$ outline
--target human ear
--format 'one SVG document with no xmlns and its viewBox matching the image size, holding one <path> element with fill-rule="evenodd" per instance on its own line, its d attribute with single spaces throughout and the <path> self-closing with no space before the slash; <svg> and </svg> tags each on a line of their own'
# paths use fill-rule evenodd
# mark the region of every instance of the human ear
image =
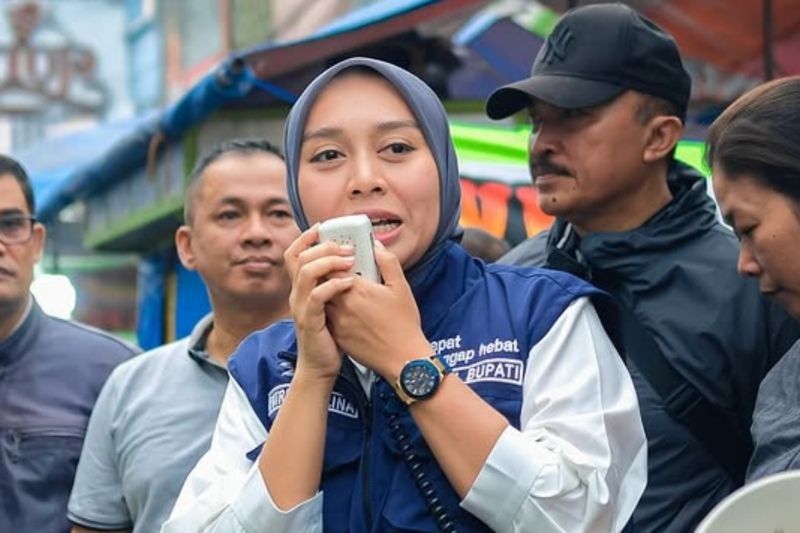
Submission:
<svg viewBox="0 0 800 533">
<path fill-rule="evenodd" d="M 192 246 L 192 228 L 186 225 L 182 225 L 177 229 L 175 236 L 175 243 L 179 258 L 184 267 L 189 270 L 194 270 L 196 261 Z"/>
<path fill-rule="evenodd" d="M 44 225 L 38 222 L 35 222 L 32 229 L 32 244 L 34 248 L 34 259 L 37 263 L 42 259 L 44 248 L 46 237 L 46 229 Z"/>
<path fill-rule="evenodd" d="M 677 144 L 683 132 L 683 125 L 680 119 L 675 116 L 660 115 L 653 118 L 647 126 L 648 132 L 643 154 L 643 162 L 650 163 L 658 161 L 667 157 Z"/>
</svg>

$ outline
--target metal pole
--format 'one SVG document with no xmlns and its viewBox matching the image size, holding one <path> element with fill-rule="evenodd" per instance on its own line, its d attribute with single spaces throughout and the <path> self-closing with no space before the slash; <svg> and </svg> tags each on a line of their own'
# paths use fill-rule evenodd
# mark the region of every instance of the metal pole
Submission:
<svg viewBox="0 0 800 533">
<path fill-rule="evenodd" d="M 767 81 L 773 79 L 774 75 L 773 36 L 773 15 L 772 0 L 763 0 L 763 53 L 764 75 L 764 80 Z"/>
</svg>

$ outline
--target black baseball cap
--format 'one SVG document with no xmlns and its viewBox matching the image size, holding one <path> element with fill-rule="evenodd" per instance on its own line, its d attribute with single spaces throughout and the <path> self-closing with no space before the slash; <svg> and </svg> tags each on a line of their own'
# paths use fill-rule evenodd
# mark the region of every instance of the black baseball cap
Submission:
<svg viewBox="0 0 800 533">
<path fill-rule="evenodd" d="M 541 48 L 533 64 L 530 77 L 495 90 L 487 100 L 486 111 L 489 117 L 495 119 L 505 118 L 528 106 L 532 100 L 538 99 L 560 108 L 575 109 L 594 106 L 610 100 L 628 89 L 659 97 L 676 104 L 681 109 L 681 118 L 685 117 L 691 90 L 691 80 L 682 63 L 677 46 L 672 37 L 652 22 L 627 6 L 618 3 L 592 5 L 572 9 L 563 15 Z"/>
</svg>

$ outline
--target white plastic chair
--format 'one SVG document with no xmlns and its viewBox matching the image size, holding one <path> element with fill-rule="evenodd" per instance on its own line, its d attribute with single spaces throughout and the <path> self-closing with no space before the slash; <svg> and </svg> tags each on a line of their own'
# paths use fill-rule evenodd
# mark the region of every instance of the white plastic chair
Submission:
<svg viewBox="0 0 800 533">
<path fill-rule="evenodd" d="M 800 470 L 775 474 L 761 479 L 739 489 L 720 502 L 699 525 L 694 533 L 800 533 Z"/>
</svg>

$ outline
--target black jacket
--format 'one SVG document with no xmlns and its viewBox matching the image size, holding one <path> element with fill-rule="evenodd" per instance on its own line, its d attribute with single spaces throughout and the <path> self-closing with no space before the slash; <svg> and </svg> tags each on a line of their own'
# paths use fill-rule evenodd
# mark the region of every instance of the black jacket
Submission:
<svg viewBox="0 0 800 533">
<path fill-rule="evenodd" d="M 639 228 L 627 232 L 590 234 L 578 239 L 564 221 L 557 220 L 550 231 L 523 242 L 499 262 L 523 265 L 545 265 L 560 246 L 584 271 L 579 273 L 615 296 L 640 321 L 677 372 L 696 387 L 714 406 L 737 422 L 743 436 L 748 434 L 757 391 L 762 378 L 800 335 L 800 326 L 775 304 L 760 296 L 756 281 L 739 276 L 736 269 L 739 246 L 734 235 L 717 220 L 715 204 L 706 192 L 706 179 L 685 165 L 676 164 L 668 177 L 673 200 Z M 634 515 L 636 531 L 692 532 L 702 518 L 737 485 L 693 433 L 665 412 L 663 402 L 630 361 L 629 367 L 638 395 L 649 446 L 648 486 Z"/>
</svg>

